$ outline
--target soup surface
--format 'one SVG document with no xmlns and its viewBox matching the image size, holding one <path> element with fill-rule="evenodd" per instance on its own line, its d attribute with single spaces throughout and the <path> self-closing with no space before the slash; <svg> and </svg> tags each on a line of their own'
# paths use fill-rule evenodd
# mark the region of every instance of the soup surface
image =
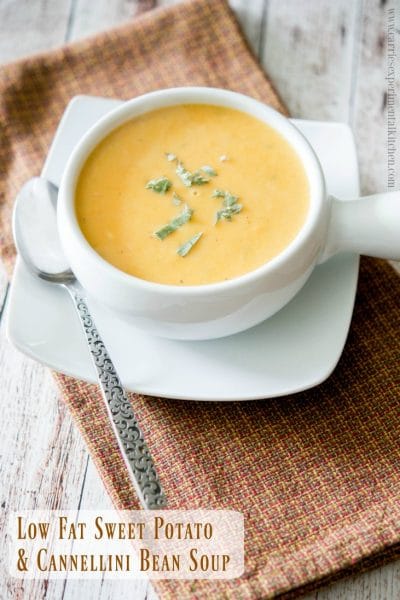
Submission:
<svg viewBox="0 0 400 600">
<path fill-rule="evenodd" d="M 293 240 L 305 221 L 309 203 L 309 187 L 304 169 L 296 153 L 280 134 L 255 118 L 236 110 L 208 105 L 181 105 L 153 111 L 127 122 L 112 132 L 94 149 L 81 170 L 76 189 L 76 212 L 81 230 L 92 247 L 107 261 L 121 270 L 143 279 L 164 284 L 185 285 L 209 284 L 233 278 L 253 270 L 276 256 Z"/>
</svg>

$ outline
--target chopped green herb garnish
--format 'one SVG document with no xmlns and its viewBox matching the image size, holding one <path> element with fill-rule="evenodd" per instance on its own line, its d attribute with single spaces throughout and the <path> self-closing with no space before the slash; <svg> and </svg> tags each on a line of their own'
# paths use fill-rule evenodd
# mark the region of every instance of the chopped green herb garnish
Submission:
<svg viewBox="0 0 400 600">
<path fill-rule="evenodd" d="M 217 173 L 213 167 L 208 165 L 205 165 L 201 167 L 201 171 L 202 171 L 208 175 L 213 177 L 217 175 Z"/>
<path fill-rule="evenodd" d="M 233 215 L 238 214 L 242 210 L 243 206 L 237 202 L 239 197 L 232 194 L 229 191 L 217 189 L 213 191 L 212 197 L 220 197 L 224 198 L 223 203 L 223 208 L 216 213 L 216 224 L 222 219 L 231 220 Z"/>
<path fill-rule="evenodd" d="M 183 210 L 177 217 L 173 218 L 170 222 L 153 233 L 158 239 L 163 240 L 169 235 L 175 231 L 180 227 L 185 224 L 192 218 L 193 210 L 186 205 L 185 205 Z"/>
<path fill-rule="evenodd" d="M 228 207 L 232 206 L 238 202 L 236 201 L 240 198 L 239 197 L 232 194 L 228 191 L 219 189 L 215 189 L 212 194 L 212 197 L 220 197 L 224 198 L 224 199 L 223 203 L 224 207 Z"/>
<path fill-rule="evenodd" d="M 223 205 L 227 208 L 229 208 L 237 204 L 238 197 L 233 195 L 229 193 L 227 193 L 223 202 Z"/>
<path fill-rule="evenodd" d="M 179 206 L 182 202 L 181 198 L 175 193 L 177 192 L 173 192 L 173 195 L 172 202 L 175 206 Z"/>
<path fill-rule="evenodd" d="M 176 155 L 172 153 L 166 153 L 166 157 L 169 162 L 177 161 L 176 173 L 186 187 L 190 187 L 193 185 L 201 185 L 209 183 L 210 179 L 202 174 L 204 173 L 210 176 L 216 176 L 217 174 L 213 167 L 206 165 L 197 170 L 192 172 L 185 168 L 185 167 L 181 161 L 179 161 Z"/>
<path fill-rule="evenodd" d="M 242 210 L 243 206 L 240 204 L 235 204 L 231 206 L 217 211 L 216 216 L 216 223 L 218 223 L 221 219 L 225 219 L 226 220 L 231 221 L 233 215 L 237 214 Z"/>
<path fill-rule="evenodd" d="M 168 178 L 164 176 L 163 176 L 148 181 L 146 185 L 146 189 L 151 189 L 157 193 L 164 194 L 168 191 L 172 184 Z"/>
<path fill-rule="evenodd" d="M 183 164 L 179 162 L 176 168 L 176 172 L 179 177 L 186 187 L 190 187 L 192 184 L 192 175 L 189 171 L 184 168 Z"/>
<path fill-rule="evenodd" d="M 202 174 L 200 170 L 198 170 L 192 173 L 184 167 L 183 163 L 178 162 L 176 169 L 177 174 L 183 183 L 186 187 L 190 187 L 193 185 L 200 185 L 208 183 L 210 179 Z"/>
<path fill-rule="evenodd" d="M 199 240 L 203 234 L 203 232 L 199 232 L 178 248 L 177 252 L 180 256 L 185 257 Z"/>
<path fill-rule="evenodd" d="M 202 185 L 207 183 L 211 180 L 202 174 L 200 170 L 196 170 L 192 175 L 192 185 Z"/>
<path fill-rule="evenodd" d="M 225 198 L 226 192 L 224 190 L 216 189 L 215 189 L 212 194 L 212 197 L 221 197 Z"/>
</svg>

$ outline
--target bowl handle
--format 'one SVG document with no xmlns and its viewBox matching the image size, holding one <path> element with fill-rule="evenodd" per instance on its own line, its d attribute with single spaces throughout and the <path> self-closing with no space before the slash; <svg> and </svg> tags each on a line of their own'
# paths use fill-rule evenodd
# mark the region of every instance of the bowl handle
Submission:
<svg viewBox="0 0 400 600">
<path fill-rule="evenodd" d="M 349 252 L 387 259 L 400 260 L 400 192 L 387 192 L 364 197 L 348 201 L 344 201 L 331 196 L 331 215 L 328 229 L 327 242 L 319 261 L 321 263 L 340 252 Z"/>
</svg>

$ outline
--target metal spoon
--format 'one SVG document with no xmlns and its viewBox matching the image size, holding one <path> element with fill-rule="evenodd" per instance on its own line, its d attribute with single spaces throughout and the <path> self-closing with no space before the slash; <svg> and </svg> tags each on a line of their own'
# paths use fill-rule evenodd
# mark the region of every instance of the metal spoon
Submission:
<svg viewBox="0 0 400 600">
<path fill-rule="evenodd" d="M 68 291 L 74 303 L 84 331 L 93 362 L 95 366 L 99 383 L 116 437 L 133 483 L 143 507 L 147 509 L 164 508 L 166 501 L 153 461 L 134 413 L 112 361 L 98 332 L 89 311 L 83 289 L 77 281 L 66 260 L 59 241 L 56 218 L 56 210 L 58 190 L 52 183 L 42 178 L 34 178 L 26 183 L 17 196 L 13 216 L 13 233 L 17 250 L 27 266 L 34 274 L 45 280 L 62 286 Z"/>
</svg>

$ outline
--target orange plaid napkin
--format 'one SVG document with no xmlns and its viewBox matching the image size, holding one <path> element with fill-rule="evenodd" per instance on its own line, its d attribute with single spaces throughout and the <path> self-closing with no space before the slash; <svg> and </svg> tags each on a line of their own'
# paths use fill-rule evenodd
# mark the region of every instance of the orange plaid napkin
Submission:
<svg viewBox="0 0 400 600">
<path fill-rule="evenodd" d="M 398 555 L 400 546 L 400 402 L 399 279 L 387 263 L 365 259 L 362 263 L 355 314 L 346 350 L 333 376 L 318 388 L 295 396 L 265 401 L 231 404 L 182 402 L 132 395 L 131 398 L 160 473 L 171 508 L 229 508 L 244 512 L 246 535 L 246 570 L 241 578 L 231 581 L 162 581 L 155 584 L 162 598 L 181 599 L 291 597 L 358 569 L 370 567 Z M 126 99 L 157 88 L 180 85 L 208 85 L 241 91 L 284 110 L 271 86 L 246 45 L 232 13 L 223 0 L 194 0 L 148 13 L 125 26 L 81 42 L 0 68 L 0 203 L 0 247 L 3 259 L 9 267 L 15 258 L 9 225 L 13 198 L 23 182 L 39 172 L 59 119 L 71 96 L 82 93 Z M 58 374 L 54 375 L 110 494 L 117 508 L 137 508 L 137 503 L 109 424 L 105 408 L 96 387 Z"/>
</svg>

